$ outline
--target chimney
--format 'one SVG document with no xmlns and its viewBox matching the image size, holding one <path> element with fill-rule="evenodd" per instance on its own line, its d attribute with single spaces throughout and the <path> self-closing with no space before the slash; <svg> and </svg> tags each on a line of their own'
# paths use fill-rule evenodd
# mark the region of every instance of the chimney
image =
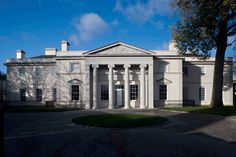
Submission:
<svg viewBox="0 0 236 157">
<path fill-rule="evenodd" d="M 24 59 L 25 57 L 25 52 L 22 50 L 16 50 L 16 59 Z"/>
<path fill-rule="evenodd" d="M 177 51 L 177 43 L 173 40 L 171 40 L 169 44 L 169 50 L 172 51 Z"/>
<path fill-rule="evenodd" d="M 69 42 L 68 42 L 64 40 L 62 41 L 61 42 L 61 51 L 68 51 L 69 50 L 69 46 L 70 46 Z"/>
<path fill-rule="evenodd" d="M 45 55 L 56 55 L 56 53 L 57 49 L 55 48 L 45 48 Z"/>
</svg>

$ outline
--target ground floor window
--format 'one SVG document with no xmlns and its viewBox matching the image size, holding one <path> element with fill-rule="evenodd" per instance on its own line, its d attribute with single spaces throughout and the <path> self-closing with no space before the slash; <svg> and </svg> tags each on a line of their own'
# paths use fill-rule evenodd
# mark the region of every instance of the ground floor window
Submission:
<svg viewBox="0 0 236 157">
<path fill-rule="evenodd" d="M 20 89 L 20 101 L 24 102 L 25 100 L 26 102 L 26 89 Z"/>
<path fill-rule="evenodd" d="M 52 97 L 53 101 L 56 101 L 57 99 L 57 90 L 58 89 L 54 88 L 52 90 Z"/>
<path fill-rule="evenodd" d="M 160 85 L 159 88 L 159 99 L 162 100 L 166 100 L 167 98 L 167 85 Z"/>
<path fill-rule="evenodd" d="M 101 85 L 101 100 L 108 100 L 109 96 L 109 94 L 108 87 L 109 89 L 108 85 Z"/>
<path fill-rule="evenodd" d="M 138 100 L 138 85 L 130 85 L 130 100 Z"/>
<path fill-rule="evenodd" d="M 79 85 L 71 85 L 71 99 L 74 100 L 79 100 Z"/>
<path fill-rule="evenodd" d="M 37 102 L 41 102 L 42 100 L 42 89 L 37 88 L 36 91 L 36 100 Z"/>
<path fill-rule="evenodd" d="M 200 88 L 199 89 L 199 100 L 204 101 L 205 99 L 205 89 L 206 88 L 202 87 Z"/>
</svg>

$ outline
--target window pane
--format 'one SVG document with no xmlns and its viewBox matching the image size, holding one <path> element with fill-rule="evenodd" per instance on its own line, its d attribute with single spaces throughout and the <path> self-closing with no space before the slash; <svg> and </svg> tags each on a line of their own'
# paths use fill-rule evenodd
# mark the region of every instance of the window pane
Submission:
<svg viewBox="0 0 236 157">
<path fill-rule="evenodd" d="M 109 96 L 108 85 L 101 85 L 101 100 L 108 100 L 109 98 Z"/>
<path fill-rule="evenodd" d="M 71 72 L 79 72 L 79 68 L 80 68 L 78 63 L 71 63 Z"/>
<path fill-rule="evenodd" d="M 42 100 L 42 89 L 36 89 L 36 100 L 37 102 L 41 102 Z"/>
<path fill-rule="evenodd" d="M 25 69 L 26 68 L 22 67 L 19 69 L 20 75 L 21 76 L 25 76 Z"/>
<path fill-rule="evenodd" d="M 79 85 L 71 85 L 71 99 L 74 100 L 79 100 Z"/>
<path fill-rule="evenodd" d="M 41 69 L 40 68 L 36 68 L 36 76 L 40 76 L 41 74 Z"/>
<path fill-rule="evenodd" d="M 162 100 L 166 100 L 167 98 L 167 85 L 160 85 L 159 88 L 159 99 Z"/>
<path fill-rule="evenodd" d="M 56 101 L 57 99 L 57 90 L 58 89 L 54 88 L 52 90 L 52 95 L 53 101 Z"/>
<path fill-rule="evenodd" d="M 205 99 L 205 89 L 206 88 L 202 87 L 200 88 L 199 89 L 199 100 L 204 101 Z"/>
<path fill-rule="evenodd" d="M 138 85 L 130 85 L 130 100 L 138 100 Z"/>
</svg>

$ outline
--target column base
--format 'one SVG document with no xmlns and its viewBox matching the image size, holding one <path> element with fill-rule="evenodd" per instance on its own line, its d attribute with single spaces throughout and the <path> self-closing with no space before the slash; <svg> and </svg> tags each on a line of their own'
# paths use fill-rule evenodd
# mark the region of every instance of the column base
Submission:
<svg viewBox="0 0 236 157">
<path fill-rule="evenodd" d="M 130 107 L 129 106 L 125 106 L 124 109 L 130 109 Z"/>
<path fill-rule="evenodd" d="M 90 109 L 90 106 L 87 106 L 86 104 L 85 109 Z"/>
<path fill-rule="evenodd" d="M 110 105 L 108 109 L 114 109 L 114 107 L 110 107 Z"/>
<path fill-rule="evenodd" d="M 97 107 L 93 107 L 92 109 L 97 109 Z"/>
<path fill-rule="evenodd" d="M 141 106 L 140 109 L 146 109 L 146 107 L 145 106 Z"/>
</svg>

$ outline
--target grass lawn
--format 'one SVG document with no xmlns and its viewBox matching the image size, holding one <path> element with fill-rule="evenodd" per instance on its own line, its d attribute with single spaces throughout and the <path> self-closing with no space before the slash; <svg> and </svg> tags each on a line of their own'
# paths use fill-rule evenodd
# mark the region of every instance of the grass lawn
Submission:
<svg viewBox="0 0 236 157">
<path fill-rule="evenodd" d="M 151 126 L 155 125 L 162 124 L 165 122 L 167 122 L 167 119 L 163 117 L 146 115 L 138 114 L 101 114 L 103 115 L 99 115 L 87 116 L 79 117 L 72 119 L 72 121 L 73 123 L 87 126 L 99 127 L 114 128 L 129 128 L 136 127 Z"/>
<path fill-rule="evenodd" d="M 61 108 L 45 107 L 6 107 L 8 108 L 4 108 L 3 111 L 4 112 L 20 113 L 21 112 L 59 112 L 68 111 L 79 110 L 79 108 Z"/>
<path fill-rule="evenodd" d="M 227 116 L 236 115 L 236 106 L 225 106 L 221 109 L 215 109 L 211 108 L 208 106 L 195 106 L 191 107 L 184 107 L 180 108 L 182 107 L 176 108 L 163 108 L 164 110 L 179 111 L 183 111 L 193 113 L 191 112 L 200 113 L 214 114 L 218 115 Z"/>
</svg>

